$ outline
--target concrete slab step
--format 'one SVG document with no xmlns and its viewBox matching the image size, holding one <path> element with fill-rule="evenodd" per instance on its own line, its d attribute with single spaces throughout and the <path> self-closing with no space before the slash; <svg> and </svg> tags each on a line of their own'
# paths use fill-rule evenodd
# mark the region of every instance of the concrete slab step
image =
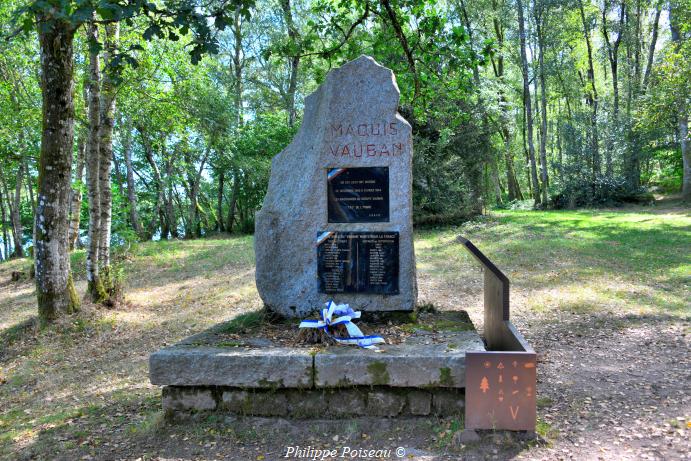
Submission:
<svg viewBox="0 0 691 461">
<path fill-rule="evenodd" d="M 152 384 L 172 386 L 225 386 L 250 389 L 306 388 L 325 388 L 369 385 L 374 386 L 433 388 L 463 388 L 465 384 L 465 355 L 467 351 L 485 351 L 483 341 L 475 330 L 467 331 L 418 331 L 401 344 L 380 346 L 380 353 L 352 346 L 331 346 L 323 348 L 287 347 L 273 346 L 269 340 L 253 341 L 253 347 L 214 347 L 212 341 L 204 341 L 204 335 L 195 335 L 193 342 L 188 341 L 156 352 L 150 356 L 150 379 Z"/>
</svg>

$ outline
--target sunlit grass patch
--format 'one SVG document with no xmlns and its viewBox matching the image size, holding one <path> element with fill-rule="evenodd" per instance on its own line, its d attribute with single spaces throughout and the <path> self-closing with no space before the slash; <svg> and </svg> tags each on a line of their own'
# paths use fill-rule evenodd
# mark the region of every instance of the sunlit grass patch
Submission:
<svg viewBox="0 0 691 461">
<path fill-rule="evenodd" d="M 266 317 L 266 313 L 263 309 L 241 314 L 235 317 L 231 320 L 223 324 L 219 331 L 231 334 L 247 333 L 248 332 L 257 331 L 265 321 Z"/>
</svg>

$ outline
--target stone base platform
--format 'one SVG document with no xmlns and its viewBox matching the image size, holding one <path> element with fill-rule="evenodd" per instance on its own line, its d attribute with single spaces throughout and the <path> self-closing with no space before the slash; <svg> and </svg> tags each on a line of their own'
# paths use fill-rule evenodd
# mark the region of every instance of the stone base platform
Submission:
<svg viewBox="0 0 691 461">
<path fill-rule="evenodd" d="M 467 351 L 485 351 L 484 343 L 463 311 L 439 313 L 425 321 L 406 324 L 401 327 L 405 337 L 399 344 L 383 344 L 378 352 L 351 346 L 285 346 L 260 335 L 250 335 L 229 341 L 227 333 L 231 321 L 190 337 L 178 344 L 158 351 L 150 356 L 150 381 L 163 387 L 163 407 L 167 414 L 195 411 L 223 411 L 238 414 L 265 416 L 313 417 L 426 415 L 433 414 L 443 415 L 462 413 L 464 407 L 465 357 Z"/>
<path fill-rule="evenodd" d="M 174 417 L 182 413 L 205 411 L 225 412 L 237 415 L 266 416 L 275 416 L 297 418 L 331 418 L 363 416 L 393 417 L 400 416 L 425 416 L 430 415 L 445 416 L 462 414 L 465 408 L 464 389 L 426 388 L 395 388 L 387 386 L 358 386 L 343 388 L 317 389 L 301 389 L 279 388 L 274 390 L 258 389 L 246 389 L 230 387 L 178 386 L 165 386 L 163 390 L 163 407 L 168 417 Z"/>
</svg>

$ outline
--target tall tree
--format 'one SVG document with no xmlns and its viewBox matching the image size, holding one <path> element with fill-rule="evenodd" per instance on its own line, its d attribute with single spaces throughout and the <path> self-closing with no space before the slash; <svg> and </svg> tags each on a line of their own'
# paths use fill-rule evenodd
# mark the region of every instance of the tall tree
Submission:
<svg viewBox="0 0 691 461">
<path fill-rule="evenodd" d="M 516 176 L 511 143 L 511 133 L 510 122 L 511 120 L 509 102 L 505 88 L 505 61 L 504 56 L 506 52 L 504 48 L 504 26 L 501 18 L 502 14 L 498 0 L 492 0 L 493 15 L 492 22 L 494 32 L 497 43 L 497 47 L 498 51 L 495 56 L 490 56 L 492 61 L 494 74 L 500 84 L 498 94 L 499 103 L 501 112 L 501 126 L 500 131 L 504 145 L 504 156 L 506 179 L 509 201 L 518 200 L 522 200 L 523 196 Z"/>
<path fill-rule="evenodd" d="M 548 198 L 548 191 L 549 179 L 547 165 L 547 158 L 546 151 L 548 138 L 547 109 L 547 97 L 546 74 L 544 55 L 546 45 L 544 33 L 544 26 L 547 21 L 547 9 L 544 0 L 537 0 L 535 3 L 535 18 L 538 52 L 539 75 L 540 89 L 540 112 L 541 118 L 540 141 L 540 164 L 542 199 L 543 203 L 547 204 Z"/>
<path fill-rule="evenodd" d="M 531 97 L 529 85 L 530 79 L 526 48 L 526 36 L 523 4 L 522 0 L 517 0 L 520 52 L 521 65 L 523 77 L 523 99 L 525 111 L 525 124 L 527 132 L 528 153 L 530 165 L 530 172 L 532 180 L 532 193 L 534 201 L 536 205 L 541 203 L 541 199 L 537 174 L 537 169 L 535 155 L 535 149 L 533 139 L 533 121 Z"/>
<path fill-rule="evenodd" d="M 123 155 L 125 162 L 126 174 L 127 192 L 129 215 L 130 224 L 139 238 L 142 239 L 145 237 L 143 228 L 139 218 L 137 206 L 138 201 L 137 197 L 132 156 L 133 145 L 132 134 L 132 127 L 129 118 L 124 118 L 121 120 L 122 144 Z"/>
<path fill-rule="evenodd" d="M 616 39 L 611 40 L 607 17 L 610 9 L 610 4 L 609 0 L 605 0 L 602 12 L 602 19 L 601 23 L 603 37 L 606 47 L 607 55 L 611 70 L 611 76 L 613 91 L 613 111 L 612 115 L 613 127 L 615 130 L 619 125 L 619 97 L 618 58 L 619 48 L 622 40 L 626 14 L 626 1 L 622 0 L 619 9 L 619 19 Z M 605 154 L 606 172 L 606 176 L 612 177 L 613 173 L 612 157 L 613 143 L 613 135 L 610 134 L 608 143 Z"/>
<path fill-rule="evenodd" d="M 99 135 L 101 123 L 101 80 L 99 48 L 91 45 L 89 56 L 89 78 L 88 91 L 89 99 L 88 108 L 89 130 L 86 157 L 86 176 L 88 191 L 89 214 L 88 233 L 88 245 L 86 259 L 86 267 L 88 291 L 93 302 L 102 302 L 107 296 L 100 274 L 100 246 L 102 229 L 101 220 L 103 215 L 101 209 L 103 203 L 101 199 L 101 189 L 102 183 L 100 179 L 102 156 Z M 99 34 L 97 22 L 92 21 L 87 27 L 87 35 L 89 42 L 93 44 L 98 43 Z"/>
<path fill-rule="evenodd" d="M 592 179 L 594 179 L 601 174 L 601 162 L 599 148 L 598 121 L 598 108 L 599 102 L 595 78 L 595 74 L 593 62 L 593 55 L 590 36 L 591 29 L 585 14 L 583 0 L 578 0 L 579 10 L 582 23 L 584 39 L 586 45 L 587 53 L 588 68 L 587 75 L 590 88 L 586 90 L 586 102 L 591 108 L 591 114 L 590 118 L 591 130 L 590 137 L 591 141 Z"/>
<path fill-rule="evenodd" d="M 114 60 L 119 39 L 119 23 L 110 23 L 105 25 L 105 37 L 104 42 L 102 88 L 100 94 L 99 108 L 100 112 L 100 124 L 98 128 L 98 146 L 99 158 L 98 171 L 100 210 L 98 262 L 102 270 L 102 279 L 105 287 L 109 290 L 112 285 L 110 270 L 110 247 L 112 220 L 111 170 L 113 155 L 113 132 L 115 120 L 116 93 L 117 89 L 114 77 Z"/>
<path fill-rule="evenodd" d="M 37 18 L 41 56 L 41 83 L 43 106 L 41 153 L 39 162 L 38 201 L 36 213 L 35 252 L 35 268 L 39 317 L 42 323 L 49 322 L 64 313 L 70 313 L 79 308 L 79 301 L 74 285 L 70 269 L 68 234 L 68 216 L 72 160 L 74 117 L 73 88 L 73 39 L 76 28 L 70 21 L 52 12 L 56 9 L 46 8 L 37 12 Z"/>
<path fill-rule="evenodd" d="M 676 96 L 678 135 L 681 150 L 683 166 L 682 196 L 685 201 L 691 201 L 691 152 L 689 152 L 688 115 L 688 104 L 689 100 L 688 85 L 684 85 L 682 90 Z M 686 38 L 681 32 L 682 22 L 681 18 L 686 17 L 686 20 L 690 18 L 688 5 L 685 11 L 678 1 L 671 1 L 669 5 L 669 19 L 671 35 L 675 52 L 679 54 L 686 43 Z M 685 76 L 688 82 L 689 77 L 688 74 Z M 688 15 L 682 15 L 683 11 Z"/>
<path fill-rule="evenodd" d="M 649 47 L 647 59 L 647 63 L 642 84 L 642 91 L 646 91 L 650 77 L 651 71 L 653 67 L 654 58 L 655 50 L 657 44 L 659 23 L 662 10 L 661 6 L 656 6 L 655 13 L 652 25 L 651 26 L 651 40 L 649 44 Z"/>
<path fill-rule="evenodd" d="M 288 67 L 289 76 L 288 81 L 288 85 L 284 96 L 286 108 L 288 115 L 288 124 L 292 127 L 295 123 L 297 116 L 295 105 L 295 99 L 297 88 L 298 74 L 301 57 L 300 53 L 295 51 L 289 56 Z M 289 39 L 293 43 L 293 47 L 297 50 L 299 49 L 300 34 L 294 20 L 290 0 L 279 0 Z"/>
</svg>

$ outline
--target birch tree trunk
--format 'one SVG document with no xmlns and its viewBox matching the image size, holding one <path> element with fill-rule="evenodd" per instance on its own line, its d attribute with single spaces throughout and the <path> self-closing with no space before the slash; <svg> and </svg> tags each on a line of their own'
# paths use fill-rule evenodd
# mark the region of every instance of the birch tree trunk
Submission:
<svg viewBox="0 0 691 461">
<path fill-rule="evenodd" d="M 527 130 L 526 136 L 528 145 L 528 153 L 529 157 L 533 198 L 536 205 L 541 203 L 535 155 L 535 149 L 533 139 L 533 129 L 532 110 L 529 85 L 528 65 L 526 51 L 526 36 L 522 0 L 517 0 L 517 4 L 519 24 L 520 47 L 520 51 L 523 79 L 523 96 L 525 111 L 525 122 Z"/>
<path fill-rule="evenodd" d="M 100 60 L 97 50 L 91 50 L 89 57 L 89 133 L 86 154 L 86 175 L 88 191 L 89 213 L 88 238 L 88 245 L 86 259 L 86 269 L 88 292 L 94 302 L 101 302 L 106 299 L 107 295 L 100 277 L 99 266 L 100 233 L 101 229 L 101 203 L 99 173 L 100 169 L 100 148 L 99 141 L 100 119 Z M 88 25 L 87 32 L 89 40 L 98 41 L 98 26 L 93 22 Z"/>
<path fill-rule="evenodd" d="M 80 305 L 71 275 L 68 247 L 68 206 L 73 151 L 74 117 L 73 88 L 73 48 L 74 28 L 69 24 L 56 19 L 38 16 L 41 60 L 42 122 L 41 152 L 39 161 L 38 200 L 36 213 L 35 248 L 35 269 L 39 318 L 44 325 L 61 315 L 74 312 Z"/>
<path fill-rule="evenodd" d="M 104 55 L 104 70 L 100 103 L 99 150 L 99 182 L 100 204 L 100 222 L 98 259 L 101 270 L 101 276 L 103 283 L 107 290 L 111 290 L 112 284 L 110 270 L 110 249 L 112 213 L 111 169 L 113 154 L 113 136 L 116 93 L 116 89 L 110 68 L 111 60 L 115 52 L 119 38 L 119 23 L 112 23 L 105 26 Z"/>
</svg>

